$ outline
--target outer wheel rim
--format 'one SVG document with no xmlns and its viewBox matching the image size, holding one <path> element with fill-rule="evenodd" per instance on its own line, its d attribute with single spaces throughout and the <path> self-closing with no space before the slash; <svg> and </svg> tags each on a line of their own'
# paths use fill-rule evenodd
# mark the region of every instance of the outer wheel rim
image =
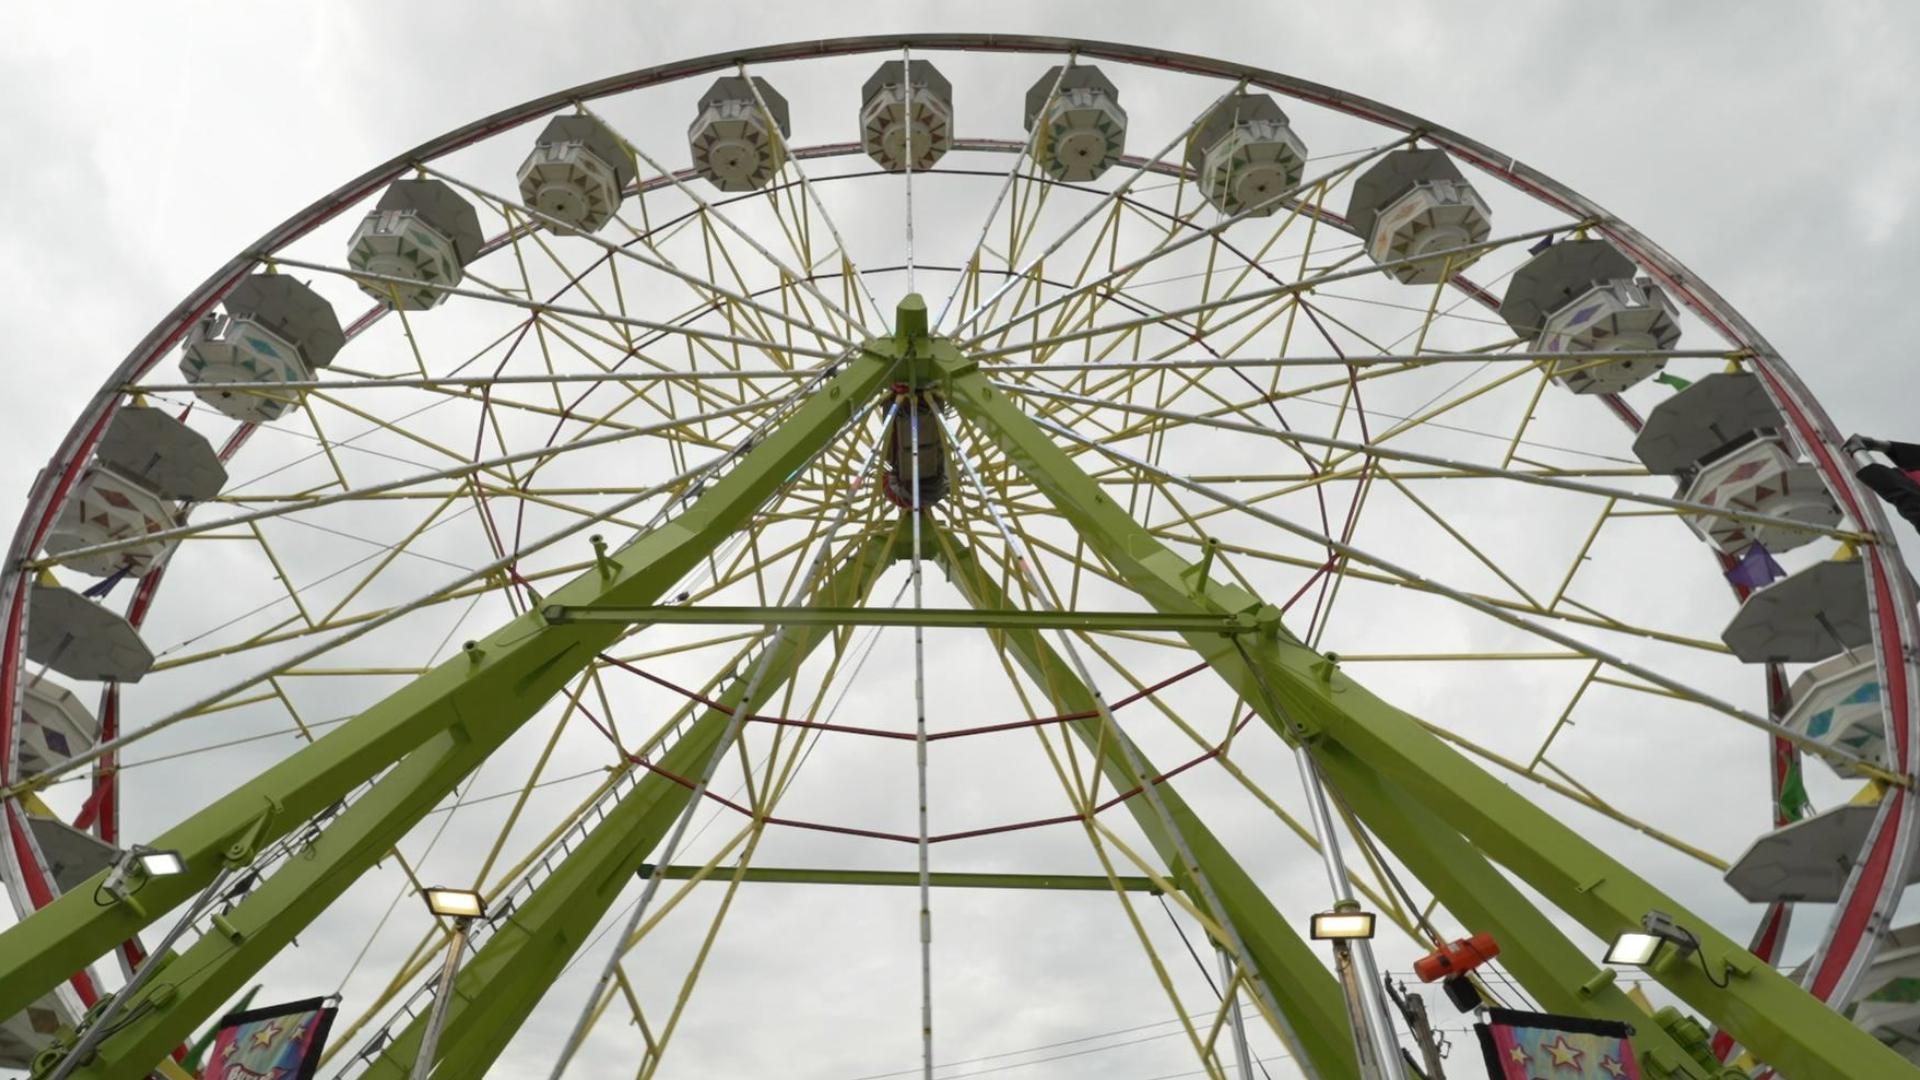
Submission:
<svg viewBox="0 0 1920 1080">
<path fill-rule="evenodd" d="M 1838 433 L 1787 363 L 1738 312 L 1657 245 L 1563 185 L 1477 142 L 1409 114 L 1346 93 L 1247 66 L 1122 45 L 1015 35 L 931 35 L 860 38 L 773 46 L 648 68 L 540 98 L 454 130 L 378 167 L 289 219 L 198 287 L 140 343 L 92 400 L 63 440 L 50 468 L 36 481 L 10 550 L 9 571 L 0 584 L 0 610 L 6 611 L 0 678 L 0 739 L 10 738 L 16 701 L 24 599 L 19 564 L 35 552 L 118 402 L 118 390 L 149 370 L 200 316 L 209 310 L 256 261 L 251 252 L 275 252 L 405 171 L 570 104 L 727 69 L 739 64 L 888 51 L 899 48 L 1074 54 L 1197 74 L 1248 80 L 1249 84 L 1420 135 L 1515 188 L 1571 215 L 1604 221 L 1597 229 L 1732 344 L 1751 353 L 1751 363 L 1849 514 L 1885 540 L 1861 551 L 1868 568 L 1880 666 L 1891 688 L 1895 762 L 1901 774 L 1913 776 L 1920 721 L 1920 687 L 1916 686 L 1914 598 L 1907 576 L 1890 570 L 1897 562 L 1895 542 L 1877 503 L 1852 477 L 1838 448 Z M 1881 809 L 1867 851 L 1816 957 L 1808 985 L 1820 997 L 1843 997 L 1871 959 L 1875 917 L 1899 895 L 1920 810 L 1904 791 L 1896 791 Z M 18 860 L 20 808 L 9 802 L 5 845 L 10 889 L 32 893 L 38 868 Z M 1618 403 L 1614 410 L 1632 427 L 1638 419 Z"/>
</svg>

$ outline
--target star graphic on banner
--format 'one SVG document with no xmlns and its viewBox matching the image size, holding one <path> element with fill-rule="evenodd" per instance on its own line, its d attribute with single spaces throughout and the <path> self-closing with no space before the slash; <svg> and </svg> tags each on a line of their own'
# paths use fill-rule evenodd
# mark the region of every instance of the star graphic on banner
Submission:
<svg viewBox="0 0 1920 1080">
<path fill-rule="evenodd" d="M 1551 1043 L 1543 1044 L 1542 1048 L 1551 1055 L 1554 1070 L 1571 1069 L 1577 1072 L 1583 1069 L 1582 1058 L 1584 1053 L 1567 1041 L 1565 1035 L 1561 1034 Z"/>
<path fill-rule="evenodd" d="M 276 1019 L 263 1026 L 254 1033 L 250 1041 L 253 1046 L 271 1046 L 280 1034 L 281 1026 L 281 1021 Z"/>
<path fill-rule="evenodd" d="M 1519 1046 L 1515 1046 L 1510 1049 L 1509 1054 L 1510 1059 L 1516 1064 L 1523 1065 L 1530 1063 L 1530 1057 Z"/>
<path fill-rule="evenodd" d="M 1605 1056 L 1599 1066 L 1609 1075 L 1617 1080 L 1625 1076 L 1625 1071 L 1620 1061 L 1610 1056 Z"/>
</svg>

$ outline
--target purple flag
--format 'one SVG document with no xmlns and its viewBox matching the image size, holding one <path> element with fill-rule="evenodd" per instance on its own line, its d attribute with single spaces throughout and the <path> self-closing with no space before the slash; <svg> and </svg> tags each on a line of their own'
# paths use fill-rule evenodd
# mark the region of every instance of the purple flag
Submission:
<svg viewBox="0 0 1920 1080">
<path fill-rule="evenodd" d="M 1736 565 L 1724 574 L 1733 584 L 1750 589 L 1761 589 L 1787 574 L 1761 543 L 1755 542 L 1747 550 Z"/>
</svg>

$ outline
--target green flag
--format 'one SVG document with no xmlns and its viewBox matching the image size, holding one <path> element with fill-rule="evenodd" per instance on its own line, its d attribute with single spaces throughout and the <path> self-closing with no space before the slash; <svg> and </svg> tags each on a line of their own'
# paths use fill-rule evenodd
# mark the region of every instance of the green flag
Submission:
<svg viewBox="0 0 1920 1080">
<path fill-rule="evenodd" d="M 1655 381 L 1668 386 L 1677 391 L 1686 389 L 1692 384 L 1689 380 L 1673 374 L 1665 373 L 1656 376 Z"/>
<path fill-rule="evenodd" d="M 1809 797 L 1804 784 L 1800 760 L 1796 755 L 1781 783 L 1779 793 L 1779 805 L 1782 815 L 1790 821 L 1798 821 L 1807 817 L 1811 809 Z"/>
</svg>

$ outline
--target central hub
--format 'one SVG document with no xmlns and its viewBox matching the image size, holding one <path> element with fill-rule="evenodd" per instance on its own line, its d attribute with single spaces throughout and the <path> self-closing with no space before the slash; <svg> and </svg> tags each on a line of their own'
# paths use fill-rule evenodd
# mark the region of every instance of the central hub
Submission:
<svg viewBox="0 0 1920 1080">
<path fill-rule="evenodd" d="M 904 298 L 897 308 L 895 332 L 891 337 L 867 342 L 867 351 L 892 359 L 897 367 L 888 391 L 892 399 L 882 455 L 883 476 L 879 491 L 887 500 L 907 512 L 922 511 L 944 500 L 951 488 L 953 470 L 945 415 L 950 411 L 941 388 L 941 375 L 961 355 L 952 340 L 932 336 L 926 301 L 915 292 Z"/>
</svg>

